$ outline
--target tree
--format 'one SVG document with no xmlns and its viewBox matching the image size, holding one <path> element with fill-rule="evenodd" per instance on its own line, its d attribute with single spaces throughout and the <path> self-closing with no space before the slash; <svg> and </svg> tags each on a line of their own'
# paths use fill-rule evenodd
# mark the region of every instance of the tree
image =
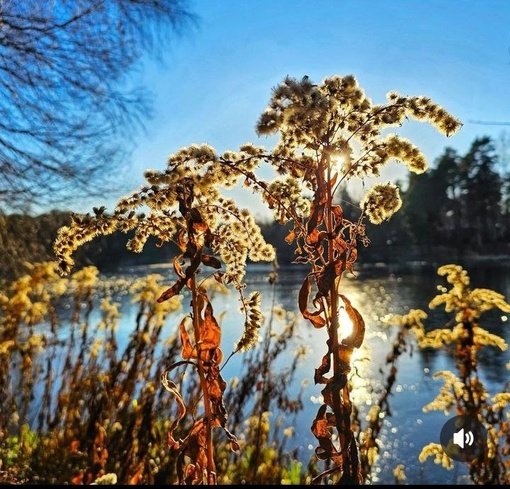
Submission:
<svg viewBox="0 0 510 489">
<path fill-rule="evenodd" d="M 409 184 L 405 194 L 405 202 L 403 206 L 403 214 L 406 225 L 409 229 L 414 242 L 421 247 L 429 247 L 436 244 L 445 244 L 445 238 L 455 239 L 460 231 L 459 184 L 458 179 L 460 159 L 455 150 L 451 148 L 446 148 L 441 156 L 436 160 L 435 165 L 428 174 L 418 177 L 414 174 L 409 174 Z"/>
<path fill-rule="evenodd" d="M 475 139 L 470 149 L 462 160 L 462 168 L 466 177 L 463 188 L 464 194 L 464 204 L 466 211 L 467 227 L 474 231 L 475 244 L 479 247 L 487 243 L 495 243 L 497 236 L 497 224 L 500 216 L 501 188 L 501 178 L 495 170 L 497 158 L 492 140 L 488 136 Z"/>
<path fill-rule="evenodd" d="M 433 219 L 432 208 L 432 199 L 429 198 L 431 174 L 426 174 L 422 175 L 418 178 L 414 173 L 409 176 L 409 182 L 403 212 L 404 210 L 409 225 L 414 244 L 420 244 L 420 246 L 430 246 L 434 240 L 431 232 L 431 222 Z"/>
<path fill-rule="evenodd" d="M 447 147 L 437 161 L 436 166 L 431 175 L 431 187 L 432 191 L 431 200 L 436 202 L 435 207 L 437 226 L 439 230 L 438 239 L 444 242 L 446 237 L 447 244 L 460 239 L 460 188 L 459 175 L 460 157 L 454 148 Z"/>
<path fill-rule="evenodd" d="M 150 109 L 150 101 L 145 89 L 129 87 L 129 76 L 145 54 L 156 54 L 162 41 L 191 21 L 194 16 L 184 7 L 185 0 L 59 0 L 48 2 L 37 0 L 0 0 L 0 210 L 12 210 L 21 205 L 41 204 L 71 195 L 93 195 L 106 187 L 106 180 L 100 176 L 107 170 L 116 170 L 128 155 L 130 137 Z"/>
<path fill-rule="evenodd" d="M 510 133 L 506 131 L 503 131 L 496 142 L 499 166 L 498 171 L 501 177 L 502 185 L 501 192 L 502 190 L 501 210 L 502 214 L 501 219 L 502 229 L 501 236 L 504 241 L 508 241 L 510 234 Z"/>
</svg>

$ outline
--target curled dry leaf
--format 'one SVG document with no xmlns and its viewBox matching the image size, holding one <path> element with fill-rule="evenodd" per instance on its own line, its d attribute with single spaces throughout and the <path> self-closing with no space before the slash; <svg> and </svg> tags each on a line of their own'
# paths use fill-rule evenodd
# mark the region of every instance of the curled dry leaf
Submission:
<svg viewBox="0 0 510 489">
<path fill-rule="evenodd" d="M 213 256 L 209 255 L 202 255 L 201 258 L 202 264 L 216 269 L 220 269 L 221 267 L 221 263 L 219 259 Z"/>
<path fill-rule="evenodd" d="M 325 319 L 321 316 L 322 312 L 322 308 L 318 308 L 320 309 L 311 313 L 308 309 L 308 303 L 309 295 L 311 290 L 310 275 L 308 275 L 305 279 L 300 289 L 298 299 L 298 303 L 300 311 L 304 318 L 309 320 L 315 328 L 319 328 L 323 327 L 326 323 Z M 319 307 L 321 304 L 319 301 Z"/>
<path fill-rule="evenodd" d="M 327 405 L 323 403 L 320 407 L 310 429 L 319 442 L 319 446 L 315 448 L 316 456 L 321 460 L 329 460 L 333 466 L 320 473 L 312 481 L 313 485 L 319 484 L 325 476 L 331 475 L 337 472 L 342 471 L 343 465 L 342 455 L 334 445 L 332 437 L 332 430 L 336 425 L 336 418 L 334 414 L 327 411 Z"/>
<path fill-rule="evenodd" d="M 319 275 L 317 280 L 318 294 L 321 296 L 326 297 L 329 293 L 333 285 L 338 274 L 334 262 L 330 262 L 324 267 Z"/>
<path fill-rule="evenodd" d="M 197 352 L 196 347 L 192 344 L 188 333 L 186 327 L 186 323 L 190 321 L 189 316 L 185 316 L 181 321 L 179 325 L 179 330 L 181 341 L 182 347 L 181 354 L 182 358 L 186 360 L 197 357 Z"/>
<path fill-rule="evenodd" d="M 196 272 L 201 262 L 202 251 L 202 247 L 193 247 L 193 254 L 189 254 L 189 250 L 185 253 L 176 257 L 173 261 L 174 268 L 179 278 L 170 288 L 163 292 L 157 300 L 158 303 L 165 301 L 178 294 L 179 294 L 183 287 L 187 284 L 189 280 Z M 185 257 L 190 257 L 190 263 L 183 274 L 180 260 Z"/>
<path fill-rule="evenodd" d="M 352 333 L 348 337 L 343 340 L 343 344 L 349 347 L 354 348 L 359 348 L 364 340 L 365 328 L 365 323 L 361 315 L 352 305 L 349 299 L 345 295 L 340 294 L 340 296 L 345 305 L 346 311 L 351 321 L 353 326 Z"/>
<path fill-rule="evenodd" d="M 178 406 L 177 414 L 170 427 L 167 434 L 167 443 L 170 449 L 179 449 L 181 443 L 174 439 L 173 434 L 174 431 L 186 413 L 186 409 L 184 401 L 176 384 L 168 378 L 168 375 L 171 371 L 180 366 L 188 363 L 194 365 L 192 362 L 185 361 L 181 361 L 173 364 L 164 371 L 161 376 L 161 382 L 164 388 L 174 396 Z"/>
<path fill-rule="evenodd" d="M 331 366 L 331 352 L 328 348 L 328 353 L 323 356 L 321 364 L 318 368 L 315 369 L 314 380 L 315 384 L 325 384 L 330 380 L 325 377 L 325 374 L 329 373 Z"/>
<path fill-rule="evenodd" d="M 205 293 L 199 293 L 198 296 L 199 323 L 200 343 L 200 350 L 216 349 L 220 346 L 221 340 L 221 329 L 216 319 L 213 314 L 213 309 L 211 304 Z"/>
</svg>

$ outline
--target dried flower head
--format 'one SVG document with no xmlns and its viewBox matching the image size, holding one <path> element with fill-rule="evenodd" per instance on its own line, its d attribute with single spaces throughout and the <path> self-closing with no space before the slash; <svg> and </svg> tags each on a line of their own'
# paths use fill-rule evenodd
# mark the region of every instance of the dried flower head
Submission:
<svg viewBox="0 0 510 489">
<path fill-rule="evenodd" d="M 364 196 L 361 201 L 361 207 L 370 220 L 374 224 L 379 224 L 384 221 L 390 219 L 393 214 L 399 210 L 402 204 L 398 187 L 396 185 L 388 184 L 375 184 Z"/>
</svg>

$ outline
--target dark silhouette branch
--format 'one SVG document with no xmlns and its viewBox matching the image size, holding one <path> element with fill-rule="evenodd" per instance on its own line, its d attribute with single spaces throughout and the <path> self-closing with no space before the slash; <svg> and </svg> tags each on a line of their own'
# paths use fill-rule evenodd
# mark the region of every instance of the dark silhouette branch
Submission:
<svg viewBox="0 0 510 489">
<path fill-rule="evenodd" d="M 143 88 L 132 87 L 130 78 L 141 59 L 148 54 L 160 56 L 163 44 L 174 34 L 180 34 L 185 26 L 190 26 L 195 17 L 185 8 L 185 0 L 87 0 L 46 2 L 27 0 L 23 2 L 9 1 L 0 4 L 0 211 L 16 210 L 20 206 L 47 205 L 70 196 L 74 199 L 102 193 L 112 185 L 107 172 L 121 171 L 132 149 L 133 133 L 143 128 L 144 122 L 151 112 L 151 95 Z"/>
</svg>

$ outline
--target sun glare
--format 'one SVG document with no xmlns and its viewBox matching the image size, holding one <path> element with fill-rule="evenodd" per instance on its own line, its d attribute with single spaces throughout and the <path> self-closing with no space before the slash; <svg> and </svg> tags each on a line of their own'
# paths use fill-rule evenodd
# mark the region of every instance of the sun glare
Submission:
<svg viewBox="0 0 510 489">
<path fill-rule="evenodd" d="M 348 337 L 352 333 L 353 329 L 353 325 L 352 321 L 347 312 L 344 305 L 341 305 L 339 311 L 339 337 L 342 339 Z"/>
<path fill-rule="evenodd" d="M 338 173 L 341 173 L 342 171 L 343 166 L 345 162 L 345 158 L 343 155 L 339 154 L 331 157 L 331 164 L 332 168 L 336 169 Z"/>
</svg>

